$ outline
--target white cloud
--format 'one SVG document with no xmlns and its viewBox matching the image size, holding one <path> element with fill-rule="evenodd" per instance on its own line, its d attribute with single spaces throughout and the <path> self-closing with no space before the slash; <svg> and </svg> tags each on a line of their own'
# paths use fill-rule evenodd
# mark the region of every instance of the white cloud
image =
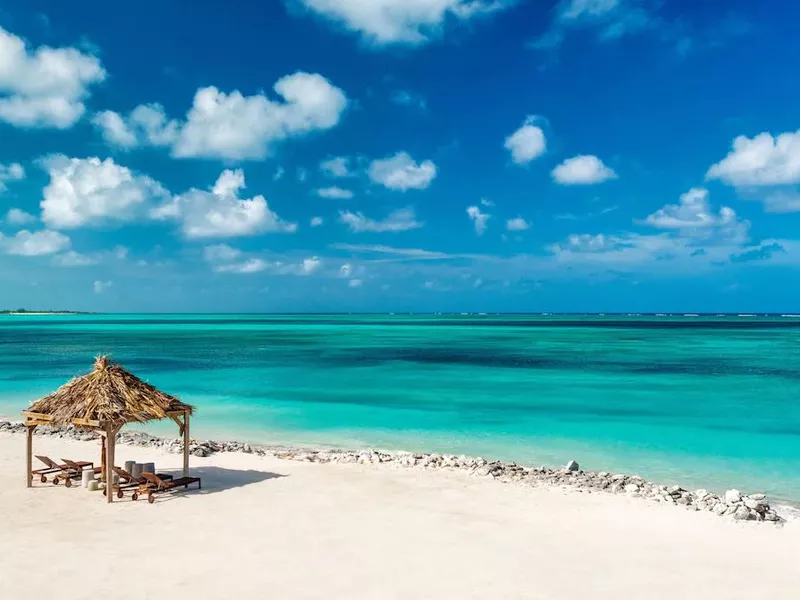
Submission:
<svg viewBox="0 0 800 600">
<path fill-rule="evenodd" d="M 17 208 L 11 208 L 7 213 L 5 219 L 6 223 L 13 226 L 20 226 L 29 224 L 34 222 L 38 219 L 33 215 Z"/>
<path fill-rule="evenodd" d="M 484 198 L 480 200 L 480 204 L 485 207 L 494 207 L 496 203 L 492 201 L 485 198 Z"/>
<path fill-rule="evenodd" d="M 96 257 L 89 256 L 73 251 L 69 251 L 64 253 L 55 255 L 52 262 L 58 266 L 67 267 L 76 267 L 93 266 L 99 264 L 100 260 Z"/>
<path fill-rule="evenodd" d="M 324 220 L 322 217 L 316 216 L 311 218 L 310 223 L 311 228 L 318 227 L 324 224 Z"/>
<path fill-rule="evenodd" d="M 530 225 L 524 218 L 520 217 L 509 219 L 506 223 L 506 229 L 509 231 L 523 231 L 529 229 Z"/>
<path fill-rule="evenodd" d="M 325 175 L 338 178 L 351 176 L 353 173 L 350 168 L 350 157 L 339 156 L 325 160 L 320 163 L 320 169 Z"/>
<path fill-rule="evenodd" d="M 353 198 L 354 194 L 351 190 L 344 189 L 336 186 L 318 189 L 317 188 L 316 193 L 320 197 L 331 199 L 348 199 Z"/>
<path fill-rule="evenodd" d="M 364 39 L 376 46 L 382 46 L 394 44 L 421 45 L 439 36 L 442 30 L 448 22 L 463 22 L 504 9 L 514 3 L 513 0 L 299 0 L 307 9 L 342 26 L 348 30 L 359 33 Z"/>
<path fill-rule="evenodd" d="M 363 281 L 360 279 L 350 279 L 348 283 L 348 286 L 352 288 L 357 288 L 362 287 Z"/>
<path fill-rule="evenodd" d="M 69 128 L 83 115 L 85 108 L 83 102 L 89 95 L 89 87 L 104 80 L 106 73 L 97 57 L 72 47 L 54 48 L 42 46 L 30 51 L 22 39 L 0 27 L 0 119 L 18 127 L 47 127 L 63 129 Z"/>
<path fill-rule="evenodd" d="M 21 230 L 12 237 L 7 237 L 0 234 L 0 245 L 5 253 L 12 255 L 25 256 L 39 256 L 53 254 L 57 253 L 69 247 L 70 243 L 70 238 L 58 232 L 48 230 L 44 230 L 33 232 L 26 230 Z"/>
<path fill-rule="evenodd" d="M 282 100 L 276 102 L 261 94 L 245 97 L 238 91 L 227 94 L 213 87 L 199 89 L 173 148 L 175 157 L 198 157 L 237 160 L 253 160 L 265 158 L 275 144 L 288 138 L 331 128 L 337 125 L 348 104 L 345 94 L 321 75 L 299 72 L 279 79 L 273 89 Z"/>
<path fill-rule="evenodd" d="M 358 233 L 363 232 L 396 232 L 405 231 L 422 227 L 423 223 L 417 221 L 415 213 L 411 207 L 393 211 L 384 219 L 380 220 L 376 220 L 366 217 L 362 212 L 339 211 L 339 222 L 343 224 L 348 225 L 351 231 Z"/>
<path fill-rule="evenodd" d="M 556 254 L 563 253 L 601 253 L 613 251 L 625 245 L 625 239 L 615 236 L 609 236 L 602 234 L 590 235 L 592 234 L 572 234 L 563 242 L 550 246 L 549 249 Z"/>
<path fill-rule="evenodd" d="M 296 170 L 296 177 L 298 181 L 303 182 L 307 179 L 308 175 L 308 170 L 302 167 L 298 167 Z"/>
<path fill-rule="evenodd" d="M 210 192 L 194 189 L 174 197 L 170 202 L 159 207 L 150 213 L 156 219 L 174 219 L 180 222 L 182 232 L 186 238 L 206 238 L 248 236 L 266 232 L 285 232 L 290 233 L 296 231 L 297 225 L 283 221 L 275 212 L 271 211 L 265 198 L 259 195 L 249 199 L 239 199 L 239 192 L 246 186 L 243 170 L 224 170 Z"/>
<path fill-rule="evenodd" d="M 800 212 L 800 192 L 796 190 L 778 190 L 769 194 L 763 198 L 764 210 L 771 213 L 781 213 Z"/>
<path fill-rule="evenodd" d="M 346 263 L 341 266 L 339 271 L 339 275 L 344 278 L 349 278 L 352 272 L 352 265 L 348 263 Z"/>
<path fill-rule="evenodd" d="M 282 166 L 278 166 L 274 174 L 273 175 L 273 181 L 278 181 L 284 177 L 285 171 L 283 167 Z"/>
<path fill-rule="evenodd" d="M 318 257 L 314 256 L 309 258 L 304 259 L 302 263 L 302 274 L 308 275 L 312 274 L 318 270 L 321 266 L 321 261 Z"/>
<path fill-rule="evenodd" d="M 100 294 L 105 292 L 113 286 L 113 281 L 104 281 L 96 280 L 93 284 L 93 289 L 96 294 Z"/>
<path fill-rule="evenodd" d="M 598 38 L 605 41 L 618 39 L 625 36 L 654 28 L 663 28 L 662 37 L 673 42 L 683 42 L 683 28 L 676 24 L 672 24 L 657 17 L 651 10 L 652 6 L 637 0 L 561 0 L 556 9 L 556 17 L 549 30 L 531 43 L 531 47 L 542 50 L 554 50 L 562 44 L 569 29 L 594 28 L 598 29 Z"/>
<path fill-rule="evenodd" d="M 513 162 L 519 165 L 523 165 L 528 163 L 542 155 L 546 149 L 546 140 L 543 130 L 536 123 L 538 119 L 534 116 L 528 116 L 521 127 L 505 139 L 504 148 L 510 152 Z"/>
<path fill-rule="evenodd" d="M 733 211 L 729 208 L 723 207 L 718 216 L 711 213 L 708 199 L 709 195 L 708 190 L 701 188 L 693 188 L 680 196 L 680 203 L 676 205 L 667 205 L 647 217 L 646 222 L 655 227 L 667 229 L 677 229 L 710 227 L 716 225 L 719 221 L 727 220 Z"/>
<path fill-rule="evenodd" d="M 406 191 L 410 189 L 422 190 L 427 188 L 435 178 L 437 174 L 437 166 L 430 160 L 426 160 L 419 164 L 406 152 L 399 152 L 393 156 L 383 159 L 372 161 L 369 168 L 369 176 L 372 181 L 392 190 Z"/>
<path fill-rule="evenodd" d="M 208 262 L 229 262 L 238 259 L 241 255 L 241 251 L 225 244 L 219 244 L 204 247 L 203 252 L 204 259 Z"/>
<path fill-rule="evenodd" d="M 130 221 L 144 214 L 153 201 L 167 196 L 168 192 L 157 182 L 148 177 L 134 174 L 130 169 L 116 164 L 110 157 L 103 161 L 96 157 L 86 159 L 70 158 L 58 155 L 42 161 L 50 176 L 50 183 L 44 190 L 44 199 L 41 203 L 43 221 L 49 226 L 58 229 L 70 229 L 85 226 L 97 226 Z"/>
<path fill-rule="evenodd" d="M 144 145 L 171 147 L 173 156 L 181 158 L 208 158 L 228 160 L 259 160 L 265 158 L 276 144 L 289 138 L 332 128 L 338 124 L 348 104 L 345 94 L 321 75 L 301 72 L 279 78 L 273 88 L 280 100 L 272 100 L 263 93 L 247 96 L 236 90 L 228 94 L 213 86 L 197 89 L 192 105 L 183 121 L 168 118 L 160 104 L 139 105 L 126 118 L 109 110 L 95 115 L 93 122 L 110 145 L 126 148 Z"/>
<path fill-rule="evenodd" d="M 484 234 L 487 228 L 487 223 L 491 216 L 491 215 L 482 212 L 478 206 L 471 206 L 466 209 L 468 217 L 473 220 L 476 233 L 479 236 Z"/>
<path fill-rule="evenodd" d="M 131 148 L 142 145 L 163 146 L 171 146 L 177 140 L 180 124 L 175 120 L 170 120 L 160 104 L 155 103 L 137 106 L 125 119 L 114 111 L 104 111 L 96 114 L 92 119 L 92 123 L 101 133 L 108 145 L 124 148 Z"/>
<path fill-rule="evenodd" d="M 423 95 L 407 90 L 396 90 L 391 96 L 391 101 L 396 104 L 409 107 L 415 108 L 423 112 L 427 110 L 427 101 Z"/>
<path fill-rule="evenodd" d="M 741 135 L 733 141 L 732 150 L 724 159 L 710 167 L 706 175 L 706 179 L 718 179 L 728 184 L 738 186 L 756 186 L 794 184 L 800 183 L 800 131 L 783 133 L 775 137 L 765 131 L 751 139 Z"/>
<path fill-rule="evenodd" d="M 213 267 L 213 271 L 221 273 L 250 274 L 261 272 L 269 268 L 271 265 L 262 259 L 256 258 L 252 258 L 242 262 L 229 264 L 220 264 Z"/>
<path fill-rule="evenodd" d="M 604 164 L 598 157 L 591 155 L 579 155 L 566 160 L 556 167 L 552 172 L 552 176 L 557 183 L 564 185 L 587 185 L 600 183 L 617 178 L 616 173 Z"/>
<path fill-rule="evenodd" d="M 709 203 L 709 191 L 703 188 L 693 188 L 680 196 L 679 204 L 666 205 L 646 218 L 645 223 L 657 228 L 679 231 L 682 236 L 696 238 L 715 238 L 721 241 L 739 243 L 747 242 L 750 223 L 739 219 L 736 213 L 732 208 L 723 205 L 715 215 Z"/>
<path fill-rule="evenodd" d="M 18 163 L 11 163 L 9 164 L 0 164 L 0 192 L 6 191 L 7 187 L 6 182 L 23 180 L 25 176 L 25 172 L 22 166 Z"/>
</svg>

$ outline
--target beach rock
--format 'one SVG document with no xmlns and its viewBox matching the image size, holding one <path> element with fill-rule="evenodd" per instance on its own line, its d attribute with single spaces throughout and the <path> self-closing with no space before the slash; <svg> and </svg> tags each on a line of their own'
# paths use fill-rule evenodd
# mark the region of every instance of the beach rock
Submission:
<svg viewBox="0 0 800 600">
<path fill-rule="evenodd" d="M 624 486 L 624 489 L 626 493 L 634 493 L 639 491 L 639 487 L 637 484 L 631 483 Z"/>
<path fill-rule="evenodd" d="M 758 512 L 765 512 L 769 507 L 769 506 L 764 499 L 757 499 L 752 496 L 748 496 L 744 498 L 743 503 L 747 508 L 754 510 Z"/>
<path fill-rule="evenodd" d="M 579 466 L 578 462 L 574 460 L 570 460 L 566 466 L 565 469 L 570 472 L 579 471 Z"/>
<path fill-rule="evenodd" d="M 718 515 L 721 516 L 725 514 L 728 508 L 726 504 L 722 502 L 718 502 L 713 506 L 712 511 L 713 513 Z"/>
<path fill-rule="evenodd" d="M 725 492 L 724 498 L 726 503 L 731 504 L 735 504 L 741 501 L 742 499 L 741 493 L 737 489 L 732 489 Z"/>
<path fill-rule="evenodd" d="M 751 519 L 751 514 L 750 510 L 746 506 L 740 505 L 735 510 L 732 517 L 736 520 L 747 520 Z"/>
</svg>

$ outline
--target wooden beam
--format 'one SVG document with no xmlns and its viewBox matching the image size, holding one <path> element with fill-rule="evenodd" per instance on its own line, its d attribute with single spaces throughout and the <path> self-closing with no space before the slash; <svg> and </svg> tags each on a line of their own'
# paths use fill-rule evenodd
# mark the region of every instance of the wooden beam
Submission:
<svg viewBox="0 0 800 600">
<path fill-rule="evenodd" d="M 52 421 L 53 418 L 52 415 L 27 411 L 22 411 L 22 414 L 27 418 L 36 420 L 47 421 L 47 422 Z"/>
<path fill-rule="evenodd" d="M 88 419 L 78 418 L 74 418 L 71 420 L 73 424 L 81 426 L 96 427 L 96 428 L 103 427 L 104 423 L 100 421 Z"/>
<path fill-rule="evenodd" d="M 28 488 L 32 488 L 32 443 L 33 435 L 36 425 L 26 427 L 26 484 Z"/>
<path fill-rule="evenodd" d="M 115 442 L 116 436 L 119 430 L 119 427 L 115 427 L 108 430 L 108 434 L 106 438 L 107 442 L 106 461 L 106 491 L 107 503 L 112 503 L 114 495 L 115 495 L 113 487 L 114 472 L 113 469 L 115 458 Z"/>
<path fill-rule="evenodd" d="M 188 412 L 185 412 L 184 416 L 183 437 L 184 446 L 183 451 L 183 475 L 184 477 L 188 476 L 189 472 L 189 445 L 190 441 L 189 434 L 189 418 L 190 416 Z"/>
</svg>

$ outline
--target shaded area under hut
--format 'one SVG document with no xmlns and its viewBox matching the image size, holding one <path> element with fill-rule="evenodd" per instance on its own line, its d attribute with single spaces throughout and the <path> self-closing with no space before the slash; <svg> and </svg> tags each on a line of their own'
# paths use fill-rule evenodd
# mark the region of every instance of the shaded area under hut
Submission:
<svg viewBox="0 0 800 600">
<path fill-rule="evenodd" d="M 96 359 L 93 370 L 87 374 L 73 379 L 59 388 L 55 392 L 32 403 L 28 410 L 24 411 L 26 430 L 26 479 L 28 488 L 32 486 L 32 444 L 34 429 L 39 426 L 65 427 L 71 425 L 80 428 L 97 432 L 102 438 L 102 475 L 108 486 L 114 479 L 114 465 L 115 439 L 121 428 L 128 423 L 144 423 L 152 420 L 171 419 L 178 425 L 180 434 L 183 438 L 183 474 L 187 477 L 189 466 L 189 422 L 194 408 L 175 397 L 157 389 L 111 361 L 104 355 Z M 107 502 L 112 502 L 114 493 L 106 493 Z"/>
</svg>

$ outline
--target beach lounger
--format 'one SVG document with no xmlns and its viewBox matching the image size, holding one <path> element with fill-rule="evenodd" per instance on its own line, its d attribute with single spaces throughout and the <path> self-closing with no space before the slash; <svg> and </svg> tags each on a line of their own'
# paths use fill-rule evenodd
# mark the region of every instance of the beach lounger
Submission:
<svg viewBox="0 0 800 600">
<path fill-rule="evenodd" d="M 155 500 L 155 494 L 177 490 L 179 488 L 187 489 L 190 484 L 197 483 L 198 489 L 202 489 L 201 479 L 197 477 L 182 477 L 171 480 L 166 480 L 153 473 L 142 473 L 141 475 L 148 483 L 140 485 L 139 489 L 131 495 L 133 500 L 137 500 L 140 493 L 147 493 L 148 502 L 152 504 Z"/>
<path fill-rule="evenodd" d="M 136 477 L 126 470 L 120 467 L 113 467 L 113 471 L 119 476 L 119 483 L 113 486 L 117 491 L 117 498 L 124 498 L 124 490 L 126 489 L 146 487 L 151 485 L 145 477 Z M 164 481 L 171 481 L 174 476 L 167 474 L 157 474 L 157 477 Z M 106 493 L 104 489 L 104 495 Z M 138 499 L 138 494 L 136 494 Z"/>
<path fill-rule="evenodd" d="M 36 455 L 36 458 L 45 464 L 48 468 L 32 471 L 32 475 L 40 475 L 40 480 L 43 484 L 47 480 L 46 475 L 54 473 L 53 484 L 58 485 L 60 478 L 64 478 L 66 487 L 71 487 L 71 478 L 79 477 L 84 467 L 93 467 L 93 462 L 81 461 L 69 461 L 62 459 L 64 463 L 61 466 L 47 456 Z"/>
</svg>

